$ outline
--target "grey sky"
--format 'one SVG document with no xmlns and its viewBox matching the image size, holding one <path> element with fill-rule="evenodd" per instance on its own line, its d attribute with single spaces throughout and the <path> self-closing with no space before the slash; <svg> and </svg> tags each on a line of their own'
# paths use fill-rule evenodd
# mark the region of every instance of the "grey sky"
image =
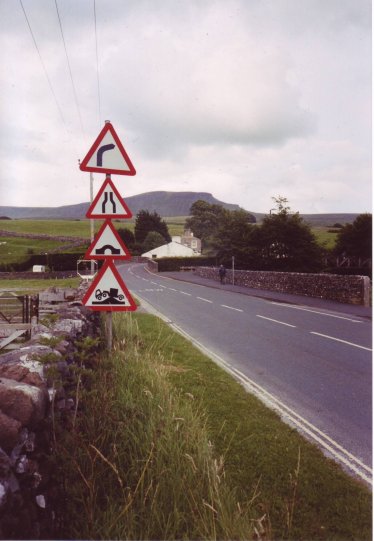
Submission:
<svg viewBox="0 0 374 541">
<path fill-rule="evenodd" d="M 56 206 L 81 202 L 89 199 L 89 174 L 79 171 L 78 162 L 88 151 L 107 118 L 111 120 L 137 171 L 136 177 L 112 177 L 122 196 L 157 190 L 212 192 L 216 197 L 253 211 L 267 212 L 272 205 L 271 196 L 287 196 L 292 209 L 302 212 L 371 212 L 371 2 L 367 0 L 96 0 L 101 115 L 100 119 L 97 83 L 93 0 L 57 0 L 79 107 L 77 111 L 54 0 L 22 0 L 61 112 L 61 117 L 18 0 L 0 0 L 1 122 L 0 137 L 0 205 L 33 206 Z M 95 173 L 95 192 L 104 178 Z"/>
</svg>

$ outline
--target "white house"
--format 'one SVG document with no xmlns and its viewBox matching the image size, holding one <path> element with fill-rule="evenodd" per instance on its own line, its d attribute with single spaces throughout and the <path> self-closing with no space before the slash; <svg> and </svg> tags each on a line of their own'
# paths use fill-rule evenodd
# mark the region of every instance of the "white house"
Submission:
<svg viewBox="0 0 374 541">
<path fill-rule="evenodd" d="M 196 253 L 191 247 L 185 246 L 178 242 L 173 241 L 169 243 L 161 246 L 160 246 L 142 254 L 142 257 L 146 257 L 152 259 L 166 257 L 193 257 L 201 254 Z"/>
</svg>

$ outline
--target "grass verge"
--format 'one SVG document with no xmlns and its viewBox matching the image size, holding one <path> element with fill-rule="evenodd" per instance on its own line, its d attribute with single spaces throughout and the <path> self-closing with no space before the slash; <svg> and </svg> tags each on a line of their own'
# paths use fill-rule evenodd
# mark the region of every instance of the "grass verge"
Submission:
<svg viewBox="0 0 374 541">
<path fill-rule="evenodd" d="M 114 316 L 115 346 L 113 354 L 97 362 L 90 377 L 90 387 L 82 395 L 76 425 L 60 435 L 59 456 L 64 468 L 68 505 L 63 536 L 71 538 L 120 539 L 327 539 L 371 539 L 371 495 L 365 487 L 350 477 L 252 396 L 227 374 L 156 317 L 145 314 L 128 314 Z"/>
</svg>

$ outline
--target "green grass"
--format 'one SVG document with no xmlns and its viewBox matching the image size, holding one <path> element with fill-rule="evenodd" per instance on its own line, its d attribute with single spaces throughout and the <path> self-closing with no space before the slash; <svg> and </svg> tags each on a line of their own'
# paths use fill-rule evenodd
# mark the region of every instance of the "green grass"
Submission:
<svg viewBox="0 0 374 541">
<path fill-rule="evenodd" d="M 52 240 L 47 240 L 31 239 L 24 237 L 0 237 L 0 261 L 4 264 L 8 264 L 17 263 L 25 261 L 33 254 L 44 254 L 63 246 L 67 244 L 67 242 L 64 243 Z M 85 248 L 77 247 L 73 250 L 80 252 Z M 1 243 L 6 242 L 6 245 Z"/>
<path fill-rule="evenodd" d="M 318 244 L 328 249 L 334 249 L 338 232 L 332 228 L 328 227 L 320 227 L 312 227 L 312 231 L 317 240 Z"/>
<path fill-rule="evenodd" d="M 0 220 L 0 230 L 12 231 L 20 233 L 26 233 L 43 234 L 55 236 L 67 236 L 89 238 L 90 236 L 90 224 L 88 220 L 81 221 L 69 220 Z"/>
<path fill-rule="evenodd" d="M 222 370 L 165 325 L 151 316 L 135 314 L 139 327 L 139 335 L 148 345 L 155 344 L 155 353 L 160 349 L 167 363 L 171 366 L 169 378 L 180 392 L 191 392 L 197 401 L 203 403 L 207 416 L 207 425 L 210 438 L 214 444 L 217 454 L 225 457 L 226 474 L 232 485 L 237 487 L 245 500 L 251 497 L 256 486 L 260 494 L 257 511 L 266 513 L 274 538 L 319 539 L 371 539 L 371 495 L 367 489 L 348 476 L 333 462 L 324 457 L 322 453 L 293 430 L 279 420 L 278 416 L 265 407 Z M 295 474 L 300 451 L 300 466 L 297 478 Z M 293 514 L 291 525 L 288 517 L 291 510 Z M 293 501 L 295 483 L 296 495 Z"/>
<path fill-rule="evenodd" d="M 65 468 L 69 507 L 64 535 L 76 538 L 117 539 L 255 539 L 255 529 L 263 530 L 261 539 L 336 540 L 371 539 L 371 495 L 366 488 L 346 474 L 335 464 L 288 426 L 220 368 L 157 318 L 147 314 L 136 313 L 114 316 L 115 346 L 113 354 L 96 362 L 89 390 L 82 396 L 78 430 L 69 430 L 61 455 Z"/>
<path fill-rule="evenodd" d="M 34 294 L 50 287 L 70 287 L 77 288 L 81 280 L 78 276 L 73 278 L 57 279 L 32 279 L 22 280 L 18 279 L 14 280 L 4 279 L 0 279 L 0 290 L 10 291 L 17 292 L 20 294 L 26 294 L 30 293 Z"/>
<path fill-rule="evenodd" d="M 0 230 L 11 231 L 21 233 L 45 234 L 55 236 L 70 236 L 75 237 L 90 238 L 90 220 L 0 220 Z M 184 225 L 186 217 L 169 217 L 164 219 L 168 226 L 170 235 L 181 235 L 184 230 Z M 127 228 L 133 231 L 134 229 L 135 221 L 134 218 L 130 220 L 113 220 L 113 223 L 116 228 Z M 94 220 L 95 231 L 98 231 L 103 222 L 102 220 Z"/>
</svg>

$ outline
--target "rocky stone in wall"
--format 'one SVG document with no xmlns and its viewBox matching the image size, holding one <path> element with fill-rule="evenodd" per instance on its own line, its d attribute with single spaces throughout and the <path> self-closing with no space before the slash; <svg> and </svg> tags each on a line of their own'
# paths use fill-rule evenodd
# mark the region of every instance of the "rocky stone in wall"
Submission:
<svg viewBox="0 0 374 541">
<path fill-rule="evenodd" d="M 259 271 L 247 271 L 237 270 L 235 273 L 235 284 L 245 287 L 319 298 L 345 303 L 369 306 L 370 298 L 369 292 L 370 286 L 370 279 L 365 276 L 322 274 L 316 274 L 285 272 Z M 218 269 L 210 267 L 196 267 L 195 273 L 203 277 L 219 281 Z M 226 278 L 229 284 L 232 282 L 232 270 L 227 270 Z"/>
<path fill-rule="evenodd" d="M 76 344 L 83 337 L 97 335 L 99 327 L 97 314 L 85 309 L 80 302 L 84 289 L 75 293 L 76 300 L 53 305 L 53 317 L 46 318 L 33 327 L 31 339 L 26 346 L 0 356 L 0 539 L 43 539 L 56 537 L 58 530 L 53 504 L 58 496 L 50 460 L 45 460 L 53 451 L 53 441 L 51 415 L 53 410 L 74 410 L 74 399 L 66 396 L 63 388 L 55 385 L 56 373 L 61 380 L 69 375 L 69 369 L 78 355 Z"/>
</svg>

